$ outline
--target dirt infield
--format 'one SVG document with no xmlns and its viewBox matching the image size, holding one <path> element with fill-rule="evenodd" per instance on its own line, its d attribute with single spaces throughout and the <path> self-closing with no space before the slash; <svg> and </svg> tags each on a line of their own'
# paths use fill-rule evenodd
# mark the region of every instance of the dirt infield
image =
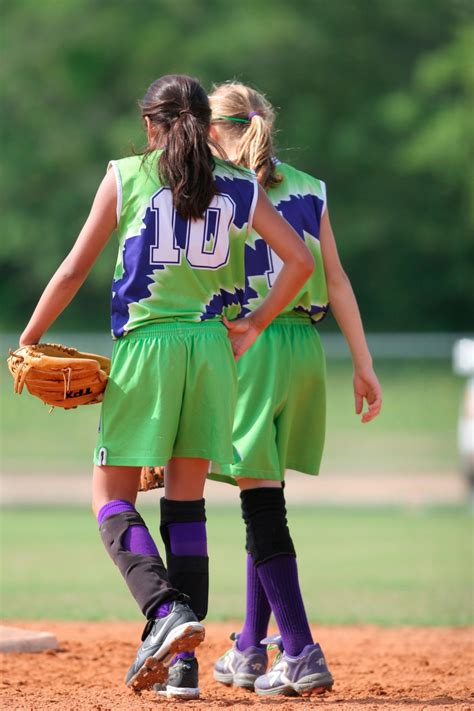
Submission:
<svg viewBox="0 0 474 711">
<path fill-rule="evenodd" d="M 313 630 L 324 649 L 336 682 L 333 692 L 310 700 L 285 698 L 262 700 L 249 692 L 221 686 L 212 680 L 212 662 L 229 647 L 228 636 L 236 626 L 230 623 L 208 623 L 206 640 L 198 653 L 201 670 L 201 700 L 188 702 L 167 701 L 151 692 L 135 695 L 124 687 L 123 678 L 133 658 L 141 630 L 137 623 L 113 623 L 11 622 L 17 626 L 53 632 L 59 640 L 61 650 L 32 654 L 4 654 L 1 658 L 2 671 L 0 707 L 10 710 L 42 711 L 48 709 L 75 711 L 143 711 L 195 709 L 204 710 L 236 706 L 241 709 L 272 709 L 304 711 L 317 705 L 342 710 L 357 709 L 361 711 L 397 709 L 454 709 L 465 711 L 474 708 L 473 655 L 473 630 L 466 628 L 380 628 L 373 626 L 336 627 L 326 626 Z"/>
</svg>

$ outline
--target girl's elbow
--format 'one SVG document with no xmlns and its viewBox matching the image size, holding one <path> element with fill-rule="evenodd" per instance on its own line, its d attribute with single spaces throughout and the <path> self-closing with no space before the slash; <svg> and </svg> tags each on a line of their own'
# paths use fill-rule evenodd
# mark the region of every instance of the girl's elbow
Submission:
<svg viewBox="0 0 474 711">
<path fill-rule="evenodd" d="M 59 280 L 64 284 L 69 284 L 83 281 L 86 275 L 85 270 L 78 264 L 73 262 L 69 262 L 65 261 L 61 266 L 58 273 Z"/>
<path fill-rule="evenodd" d="M 80 282 L 81 280 L 79 273 L 73 270 L 69 270 L 65 271 L 61 271 L 57 276 L 57 282 L 59 287 L 66 289 Z"/>
<path fill-rule="evenodd" d="M 315 262 L 313 256 L 308 250 L 307 253 L 303 255 L 299 261 L 299 269 L 308 279 L 314 271 L 315 267 Z"/>
</svg>

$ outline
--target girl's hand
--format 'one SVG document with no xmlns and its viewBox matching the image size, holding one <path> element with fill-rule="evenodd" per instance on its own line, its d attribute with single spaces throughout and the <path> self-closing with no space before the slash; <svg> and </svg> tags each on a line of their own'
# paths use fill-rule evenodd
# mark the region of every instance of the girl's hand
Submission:
<svg viewBox="0 0 474 711">
<path fill-rule="evenodd" d="M 250 315 L 246 317 L 232 321 L 228 321 L 224 316 L 223 321 L 228 330 L 228 334 L 236 362 L 255 341 L 261 332 L 261 330 Z"/>
<path fill-rule="evenodd" d="M 36 337 L 36 338 L 29 336 L 26 330 L 22 333 L 22 334 L 19 340 L 19 346 L 20 348 L 27 345 L 35 345 L 40 342 L 41 338 L 42 337 Z"/>
<path fill-rule="evenodd" d="M 368 402 L 368 410 L 363 414 L 361 420 L 363 424 L 369 422 L 373 419 L 380 413 L 382 402 L 382 393 L 380 384 L 372 366 L 367 366 L 363 368 L 356 368 L 354 371 L 353 383 L 355 400 L 355 408 L 356 414 L 360 415 L 363 409 L 364 399 Z"/>
</svg>

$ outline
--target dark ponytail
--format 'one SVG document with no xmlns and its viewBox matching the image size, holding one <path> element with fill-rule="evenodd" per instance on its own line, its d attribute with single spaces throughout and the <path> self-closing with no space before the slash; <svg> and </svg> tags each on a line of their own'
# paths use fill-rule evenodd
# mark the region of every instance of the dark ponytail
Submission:
<svg viewBox="0 0 474 711">
<path fill-rule="evenodd" d="M 209 144 L 209 132 L 211 112 L 207 95 L 197 80 L 184 75 L 167 75 L 152 83 L 140 104 L 143 117 L 148 116 L 155 133 L 145 152 L 145 156 L 158 148 L 164 148 L 158 162 L 158 173 L 160 180 L 172 189 L 174 207 L 179 215 L 186 219 L 197 219 L 202 217 L 216 192 L 213 173 L 214 161 Z"/>
</svg>

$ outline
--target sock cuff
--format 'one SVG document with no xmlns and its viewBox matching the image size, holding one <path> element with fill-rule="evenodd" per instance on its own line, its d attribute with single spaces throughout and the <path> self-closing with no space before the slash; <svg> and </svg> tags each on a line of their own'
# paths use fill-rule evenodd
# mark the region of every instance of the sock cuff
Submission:
<svg viewBox="0 0 474 711">
<path fill-rule="evenodd" d="M 246 528 L 246 550 L 251 554 L 254 564 L 258 565 L 264 561 L 283 554 L 295 556 L 295 551 L 286 520 L 286 510 L 284 494 L 282 489 L 265 487 L 256 489 L 241 491 L 241 509 Z"/>
<path fill-rule="evenodd" d="M 134 506 L 131 502 L 125 500 L 117 499 L 108 502 L 102 506 L 97 515 L 97 518 L 99 526 L 100 527 L 105 519 L 111 516 L 126 512 L 135 512 L 136 510 Z"/>
<path fill-rule="evenodd" d="M 172 500 L 162 497 L 160 501 L 161 522 L 161 526 L 165 526 L 171 523 L 183 523 L 206 522 L 205 503 L 205 499 L 189 501 L 180 501 Z"/>
<path fill-rule="evenodd" d="M 240 496 L 242 507 L 245 507 L 249 512 L 257 510 L 266 505 L 276 505 L 281 504 L 285 507 L 286 505 L 283 488 L 271 487 L 260 487 L 253 489 L 247 489 L 240 492 Z"/>
</svg>

